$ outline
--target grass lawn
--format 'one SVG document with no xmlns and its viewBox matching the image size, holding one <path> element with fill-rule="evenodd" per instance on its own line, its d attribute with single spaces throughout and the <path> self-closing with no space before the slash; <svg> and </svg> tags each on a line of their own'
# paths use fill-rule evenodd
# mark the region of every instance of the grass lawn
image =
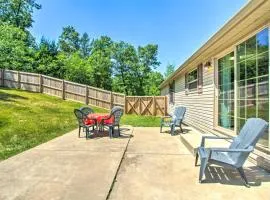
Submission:
<svg viewBox="0 0 270 200">
<path fill-rule="evenodd" d="M 73 109 L 81 107 L 83 104 L 70 101 L 64 101 L 59 98 L 50 96 L 43 94 L 35 93 L 19 90 L 0 88 L 0 160 L 5 159 L 20 152 L 38 145 L 72 130 L 77 127 L 77 122 L 73 113 Z M 120 124 L 125 124 L 135 126 L 159 126 L 160 119 L 157 117 L 153 117 L 129 115 L 124 115 Z M 103 109 L 91 106 L 95 111 L 103 113 L 108 111 Z"/>
<path fill-rule="evenodd" d="M 121 120 L 121 124 L 130 125 L 134 126 L 135 127 L 159 127 L 160 125 L 160 117 L 151 116 L 147 116 L 129 115 L 124 115 L 122 119 Z"/>
</svg>

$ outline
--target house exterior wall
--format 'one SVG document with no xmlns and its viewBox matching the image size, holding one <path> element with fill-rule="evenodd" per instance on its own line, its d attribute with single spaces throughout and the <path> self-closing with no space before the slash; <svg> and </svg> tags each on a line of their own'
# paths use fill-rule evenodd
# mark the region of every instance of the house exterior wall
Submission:
<svg viewBox="0 0 270 200">
<path fill-rule="evenodd" d="M 168 97 L 169 92 L 169 88 L 167 84 L 166 86 L 161 89 L 161 96 L 167 96 Z"/>
<path fill-rule="evenodd" d="M 185 73 L 180 74 L 175 81 L 175 100 L 174 104 L 168 102 L 168 111 L 169 113 L 173 106 L 183 106 L 187 109 L 184 121 L 186 123 L 197 127 L 201 129 L 206 131 L 210 131 L 214 129 L 214 67 L 210 67 L 209 69 L 204 69 L 203 74 L 203 91 L 200 95 L 197 90 L 193 91 L 186 92 L 185 87 Z M 169 87 L 167 86 L 161 89 L 161 95 L 166 95 L 169 100 Z"/>
<path fill-rule="evenodd" d="M 217 60 L 232 52 L 236 52 L 236 47 L 240 44 L 256 34 L 263 29 L 268 28 L 270 38 L 270 1 L 262 0 L 250 1 L 248 5 L 231 20 L 215 35 L 186 61 L 166 80 L 161 85 L 161 94 L 167 96 L 170 100 L 169 85 L 175 81 L 174 103 L 168 102 L 168 114 L 173 106 L 185 106 L 187 109 L 186 115 L 184 121 L 187 124 L 199 129 L 203 132 L 211 132 L 218 135 L 223 134 L 232 136 L 236 136 L 237 132 L 237 128 L 235 127 L 231 130 L 218 126 L 218 108 L 218 95 L 219 93 L 217 83 L 218 76 L 217 69 Z M 200 93 L 196 90 L 187 92 L 185 80 L 186 73 L 190 72 L 197 66 L 202 63 L 204 64 L 209 61 L 211 61 L 211 67 L 203 67 L 203 82 L 202 93 Z M 270 159 L 269 155 L 270 151 L 270 140 L 268 147 L 269 148 L 257 145 L 256 149 L 250 156 L 256 164 L 266 169 L 270 170 Z M 234 99 L 235 107 L 234 111 L 237 112 L 237 90 L 236 77 L 234 81 L 235 88 Z M 237 62 L 234 66 L 237 71 Z M 235 119 L 234 127 L 237 124 Z M 269 51 L 269 59 L 270 57 L 270 49 Z M 269 71 L 270 69 L 270 62 L 269 64 Z"/>
<path fill-rule="evenodd" d="M 214 73 L 213 68 L 206 70 L 204 70 L 203 75 L 203 91 L 200 95 L 197 90 L 193 91 L 185 92 L 185 78 L 184 74 L 180 76 L 176 83 L 177 83 L 176 87 L 175 98 L 175 105 L 181 105 L 186 107 L 187 109 L 186 115 L 185 122 L 191 125 L 195 125 L 199 128 L 203 130 L 209 130 L 213 129 L 214 119 L 213 113 L 214 109 Z"/>
</svg>

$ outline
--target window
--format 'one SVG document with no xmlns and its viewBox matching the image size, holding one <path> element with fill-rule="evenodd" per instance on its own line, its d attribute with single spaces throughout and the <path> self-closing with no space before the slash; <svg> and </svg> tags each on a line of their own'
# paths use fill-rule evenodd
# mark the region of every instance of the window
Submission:
<svg viewBox="0 0 270 200">
<path fill-rule="evenodd" d="M 192 91 L 197 90 L 200 95 L 202 93 L 203 81 L 203 64 L 199 64 L 196 69 L 192 70 L 192 71 L 185 74 L 185 85 L 186 93 L 187 95 L 189 91 Z"/>
<path fill-rule="evenodd" d="M 169 85 L 169 96 L 170 104 L 174 104 L 175 100 L 175 81 L 173 80 L 174 81 L 170 84 Z"/>
<path fill-rule="evenodd" d="M 237 46 L 237 77 L 236 75 L 237 83 L 237 125 L 238 133 L 248 118 L 254 117 L 258 117 L 263 119 L 269 122 L 269 42 L 268 29 L 264 29 L 264 30 Z M 264 146 L 268 146 L 269 140 L 269 134 L 265 134 L 258 142 Z"/>
<path fill-rule="evenodd" d="M 187 87 L 190 91 L 191 90 L 197 89 L 198 83 L 198 72 L 197 67 L 196 69 L 188 73 L 186 79 L 187 77 Z"/>
</svg>

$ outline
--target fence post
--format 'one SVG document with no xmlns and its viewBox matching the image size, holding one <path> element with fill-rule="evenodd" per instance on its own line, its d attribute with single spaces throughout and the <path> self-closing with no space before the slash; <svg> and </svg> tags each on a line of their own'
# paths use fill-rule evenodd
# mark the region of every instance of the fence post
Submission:
<svg viewBox="0 0 270 200">
<path fill-rule="evenodd" d="M 139 114 L 142 115 L 142 101 L 140 96 L 139 99 Z"/>
<path fill-rule="evenodd" d="M 64 101 L 65 97 L 65 80 L 62 80 L 62 98 Z"/>
<path fill-rule="evenodd" d="M 110 107 L 112 110 L 113 106 L 114 100 L 112 91 L 110 91 Z"/>
<path fill-rule="evenodd" d="M 153 100 L 153 115 L 156 116 L 156 99 L 154 95 Z"/>
<path fill-rule="evenodd" d="M 5 69 L 2 69 L 2 75 L 1 86 L 5 87 L 4 86 L 5 74 Z"/>
<path fill-rule="evenodd" d="M 20 73 L 21 72 L 17 71 L 17 89 L 21 89 L 21 80 Z"/>
<path fill-rule="evenodd" d="M 95 88 L 95 99 L 96 97 L 95 102 L 96 106 L 98 106 L 98 103 L 97 96 L 98 98 L 97 91 Z"/>
<path fill-rule="evenodd" d="M 39 75 L 39 92 L 42 93 L 43 93 L 43 77 L 40 73 Z"/>
<path fill-rule="evenodd" d="M 164 116 L 168 115 L 167 114 L 167 96 L 164 96 L 164 105 L 165 103 L 164 108 Z"/>
<path fill-rule="evenodd" d="M 85 88 L 86 92 L 85 93 L 85 104 L 88 105 L 89 101 L 88 95 L 89 96 L 88 86 L 86 84 Z"/>
<path fill-rule="evenodd" d="M 126 95 L 124 95 L 124 113 L 127 114 L 127 108 Z"/>
</svg>

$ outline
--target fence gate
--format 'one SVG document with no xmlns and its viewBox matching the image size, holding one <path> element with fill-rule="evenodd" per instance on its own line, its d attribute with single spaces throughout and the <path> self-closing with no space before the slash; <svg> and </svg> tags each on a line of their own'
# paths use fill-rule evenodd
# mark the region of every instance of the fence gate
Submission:
<svg viewBox="0 0 270 200">
<path fill-rule="evenodd" d="M 166 96 L 126 96 L 125 101 L 125 107 L 126 114 L 146 115 L 150 115 L 157 116 L 157 115 L 162 116 L 166 115 L 167 105 L 167 100 Z"/>
</svg>

